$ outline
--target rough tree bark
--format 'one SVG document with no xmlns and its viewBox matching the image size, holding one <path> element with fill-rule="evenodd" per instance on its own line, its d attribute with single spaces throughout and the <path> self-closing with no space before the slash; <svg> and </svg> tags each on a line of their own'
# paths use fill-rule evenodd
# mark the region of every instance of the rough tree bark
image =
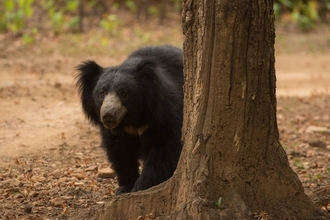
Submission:
<svg viewBox="0 0 330 220">
<path fill-rule="evenodd" d="M 276 117 L 276 109 L 274 55 L 274 21 L 272 0 L 206 0 L 185 0 L 183 6 L 183 31 L 185 36 L 184 49 L 185 87 L 183 138 L 184 146 L 177 170 L 170 180 L 148 190 L 116 197 L 105 207 L 105 212 L 101 214 L 103 219 L 128 219 L 151 213 L 155 216 L 160 216 L 177 219 L 255 219 L 254 212 L 269 219 L 327 219 L 326 214 L 307 197 L 297 176 L 289 166 L 287 157 L 280 143 Z M 221 196 L 222 200 L 221 209 L 214 204 Z"/>
</svg>

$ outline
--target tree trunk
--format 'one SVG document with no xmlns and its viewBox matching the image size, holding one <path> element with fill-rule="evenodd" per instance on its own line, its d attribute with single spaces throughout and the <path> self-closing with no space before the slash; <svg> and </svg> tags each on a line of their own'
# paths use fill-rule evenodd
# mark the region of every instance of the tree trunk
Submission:
<svg viewBox="0 0 330 220">
<path fill-rule="evenodd" d="M 169 217 L 171 219 L 253 219 L 260 217 L 267 219 L 327 219 L 327 215 L 307 197 L 297 176 L 289 166 L 287 157 L 280 143 L 276 117 L 276 109 L 274 55 L 274 26 L 273 1 L 269 0 L 248 1 L 244 0 L 222 0 L 215 1 L 185 0 L 183 6 L 183 31 L 185 35 L 184 52 L 185 84 L 183 138 L 184 146 L 177 170 L 171 179 L 148 190 L 116 197 L 105 207 L 105 211 L 102 215 L 103 219 L 132 219 L 151 213 L 155 216 Z M 220 206 L 215 206 L 219 198 L 223 198 Z"/>
</svg>

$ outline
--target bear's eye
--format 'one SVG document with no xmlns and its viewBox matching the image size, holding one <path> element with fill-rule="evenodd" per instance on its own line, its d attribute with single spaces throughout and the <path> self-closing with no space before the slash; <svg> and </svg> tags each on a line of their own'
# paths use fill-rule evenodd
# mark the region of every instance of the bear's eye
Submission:
<svg viewBox="0 0 330 220">
<path fill-rule="evenodd" d="M 125 98 L 128 96 L 128 92 L 125 90 L 120 90 L 118 94 L 120 97 Z"/>
<path fill-rule="evenodd" d="M 99 98 L 102 99 L 104 99 L 105 94 L 105 90 L 103 89 L 102 89 L 99 94 Z"/>
</svg>

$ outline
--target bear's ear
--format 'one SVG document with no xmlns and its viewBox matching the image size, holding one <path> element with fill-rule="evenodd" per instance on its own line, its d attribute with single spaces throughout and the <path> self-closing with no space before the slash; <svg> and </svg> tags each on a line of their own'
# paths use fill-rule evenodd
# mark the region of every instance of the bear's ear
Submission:
<svg viewBox="0 0 330 220">
<path fill-rule="evenodd" d="M 157 63 L 153 60 L 149 59 L 142 59 L 138 64 L 136 69 L 138 74 L 143 74 L 145 76 L 154 76 L 154 74 L 152 73 L 156 72 L 157 67 Z"/>
<path fill-rule="evenodd" d="M 103 68 L 96 63 L 96 62 L 89 60 L 85 61 L 76 67 L 76 70 L 80 71 L 76 78 L 76 84 L 78 88 L 80 95 L 81 100 L 83 109 L 88 118 L 93 122 L 97 124 L 98 122 L 98 116 L 96 112 L 96 107 L 94 102 L 93 101 L 93 91 L 97 83 L 97 82 L 103 71 Z"/>
<path fill-rule="evenodd" d="M 88 61 L 85 61 L 76 67 L 76 70 L 80 71 L 76 78 L 77 80 L 77 85 L 79 89 L 79 90 L 82 94 L 84 91 L 85 90 L 91 87 L 94 88 L 103 70 L 103 68 L 96 63 L 97 62 L 90 60 L 86 60 Z"/>
</svg>

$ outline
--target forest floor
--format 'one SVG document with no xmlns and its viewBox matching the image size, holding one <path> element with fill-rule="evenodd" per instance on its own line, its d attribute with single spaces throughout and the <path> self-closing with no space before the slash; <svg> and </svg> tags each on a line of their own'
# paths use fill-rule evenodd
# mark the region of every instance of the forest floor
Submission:
<svg viewBox="0 0 330 220">
<path fill-rule="evenodd" d="M 85 119 L 82 113 L 75 84 L 75 66 L 83 60 L 92 58 L 104 66 L 116 65 L 138 44 L 127 47 L 112 45 L 116 51 L 105 48 L 98 55 L 98 50 L 91 45 L 86 45 L 90 36 L 79 37 L 70 45 L 72 37 L 62 38 L 51 37 L 31 46 L 21 45 L 20 41 L 6 39 L 0 47 L 0 192 L 0 219 L 91 219 L 97 211 L 101 207 L 112 198 L 116 187 L 116 178 L 99 178 L 97 172 L 109 166 L 104 153 L 99 146 L 100 142 L 97 130 Z M 280 45 L 277 49 L 276 62 L 278 107 L 277 114 L 281 142 L 288 155 L 290 164 L 301 180 L 307 194 L 321 187 L 330 185 L 330 54 L 324 52 L 324 46 L 314 46 L 320 50 L 296 51 L 289 51 L 286 47 L 289 41 L 296 42 L 298 34 L 285 34 L 288 40 L 284 40 L 283 34 L 279 37 Z M 302 37 L 296 47 L 305 46 L 308 38 Z M 183 38 L 179 35 L 175 44 L 180 46 Z M 158 38 L 158 42 L 168 43 L 172 41 Z M 320 34 L 316 33 L 314 37 L 318 39 Z M 105 50 L 110 50 L 107 56 Z M 328 38 L 328 52 L 330 47 Z"/>
</svg>

